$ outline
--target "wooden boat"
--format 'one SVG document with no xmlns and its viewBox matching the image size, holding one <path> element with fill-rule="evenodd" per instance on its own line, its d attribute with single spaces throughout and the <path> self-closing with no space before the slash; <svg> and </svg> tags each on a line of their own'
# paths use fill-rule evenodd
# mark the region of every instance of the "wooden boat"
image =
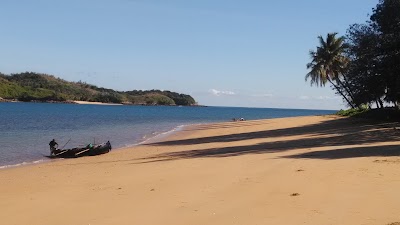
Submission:
<svg viewBox="0 0 400 225">
<path fill-rule="evenodd" d="M 92 145 L 90 144 L 85 147 L 81 148 L 63 149 L 58 149 L 54 151 L 54 155 L 50 156 L 50 158 L 74 158 L 84 156 L 91 156 L 103 154 L 107 153 L 112 149 L 111 144 L 109 141 L 104 143 L 96 145 Z"/>
</svg>

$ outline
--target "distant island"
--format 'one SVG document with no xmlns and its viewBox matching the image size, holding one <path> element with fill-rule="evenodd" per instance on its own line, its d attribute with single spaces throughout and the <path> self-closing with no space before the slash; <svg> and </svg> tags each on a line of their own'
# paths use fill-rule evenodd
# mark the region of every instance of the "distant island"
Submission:
<svg viewBox="0 0 400 225">
<path fill-rule="evenodd" d="M 189 95 L 169 91 L 153 90 L 141 91 L 143 90 L 122 91 L 118 91 L 111 89 L 104 88 L 82 82 L 70 82 L 50 75 L 32 72 L 21 73 L 8 75 L 0 73 L 0 101 L 12 101 L 35 102 L 53 102 L 74 103 L 74 101 L 80 101 L 123 104 L 142 105 L 162 105 L 193 106 L 197 105 L 196 101 Z"/>
</svg>

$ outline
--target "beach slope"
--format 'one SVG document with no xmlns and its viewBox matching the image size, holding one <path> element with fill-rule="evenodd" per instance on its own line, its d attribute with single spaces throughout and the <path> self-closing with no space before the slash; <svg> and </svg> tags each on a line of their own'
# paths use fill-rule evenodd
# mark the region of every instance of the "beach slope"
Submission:
<svg viewBox="0 0 400 225">
<path fill-rule="evenodd" d="M 400 221 L 400 132 L 392 128 L 399 125 L 390 123 L 376 123 L 372 124 L 357 120 L 330 116 L 303 117 L 246 121 L 190 126 L 169 136 L 165 139 L 99 156 L 55 161 L 41 164 L 0 170 L 0 212 L 1 224 L 30 225 L 53 225 L 88 224 L 95 225 L 118 224 L 162 225 L 244 224 L 299 224 L 384 225 Z"/>
</svg>

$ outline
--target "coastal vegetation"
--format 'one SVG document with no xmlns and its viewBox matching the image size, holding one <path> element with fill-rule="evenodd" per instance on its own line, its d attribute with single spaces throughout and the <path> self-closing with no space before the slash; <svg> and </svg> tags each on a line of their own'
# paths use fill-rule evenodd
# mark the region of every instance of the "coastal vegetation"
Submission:
<svg viewBox="0 0 400 225">
<path fill-rule="evenodd" d="M 341 110 L 336 113 L 336 115 L 341 116 L 359 118 L 371 120 L 378 122 L 383 122 L 381 121 L 390 122 L 400 122 L 400 110 L 397 109 L 393 107 L 378 108 L 370 109 L 366 107 L 361 107 L 357 108 L 353 108 L 345 110 Z"/>
<path fill-rule="evenodd" d="M 376 108 L 386 112 L 393 111 L 385 109 L 391 108 L 395 111 L 399 111 L 400 105 L 400 4 L 400 0 L 380 0 L 374 9 L 368 21 L 364 24 L 354 24 L 349 27 L 345 36 L 340 36 L 336 33 L 328 33 L 325 38 L 318 36 L 319 44 L 316 50 L 310 51 L 311 62 L 306 65 L 310 72 L 305 77 L 306 81 L 310 79 L 311 85 L 324 86 L 328 82 L 336 93 L 342 97 L 344 101 L 352 110 L 341 113 L 351 115 L 361 113 Z M 373 113 L 377 115 L 381 113 Z"/>
<path fill-rule="evenodd" d="M 336 114 L 336 115 L 343 116 L 359 116 L 369 111 L 370 110 L 366 107 L 359 107 L 357 108 L 353 108 L 345 110 L 339 110 Z"/>
<path fill-rule="evenodd" d="M 51 75 L 29 72 L 8 75 L 0 73 L 0 97 L 5 100 L 32 101 L 53 101 L 57 102 L 84 101 L 110 103 L 136 104 L 139 105 L 180 105 L 187 106 L 196 105 L 195 100 L 189 95 L 169 91 L 153 90 L 141 91 L 143 90 L 120 91 L 104 88 L 82 82 L 69 82 Z"/>
</svg>

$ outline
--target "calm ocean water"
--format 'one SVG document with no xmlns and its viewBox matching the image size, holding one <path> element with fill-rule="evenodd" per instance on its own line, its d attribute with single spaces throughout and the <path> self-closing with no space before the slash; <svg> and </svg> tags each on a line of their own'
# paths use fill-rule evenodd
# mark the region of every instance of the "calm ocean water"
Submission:
<svg viewBox="0 0 400 225">
<path fill-rule="evenodd" d="M 28 163 L 39 162 L 47 159 L 43 156 L 49 154 L 49 148 L 48 144 L 53 137 L 59 143 L 59 147 L 71 148 L 85 145 L 89 143 L 100 143 L 110 140 L 114 149 L 134 145 L 160 134 L 175 130 L 183 125 L 229 121 L 233 118 L 243 117 L 248 120 L 313 115 L 331 114 L 336 111 L 324 110 L 273 109 L 267 108 L 206 107 L 179 107 L 157 106 L 116 106 L 34 103 L 0 103 L 0 168 Z"/>
</svg>

